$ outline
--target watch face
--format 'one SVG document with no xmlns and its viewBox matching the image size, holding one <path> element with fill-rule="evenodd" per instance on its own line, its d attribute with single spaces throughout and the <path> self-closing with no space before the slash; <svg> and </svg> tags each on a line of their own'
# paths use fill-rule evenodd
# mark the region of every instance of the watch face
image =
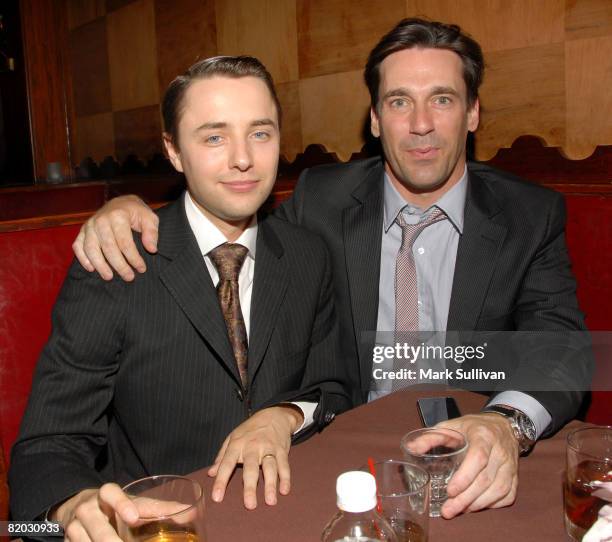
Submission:
<svg viewBox="0 0 612 542">
<path fill-rule="evenodd" d="M 534 441 L 536 440 L 536 433 L 534 425 L 532 421 L 525 415 L 518 415 L 518 421 L 519 425 L 522 432 L 529 440 Z"/>
</svg>

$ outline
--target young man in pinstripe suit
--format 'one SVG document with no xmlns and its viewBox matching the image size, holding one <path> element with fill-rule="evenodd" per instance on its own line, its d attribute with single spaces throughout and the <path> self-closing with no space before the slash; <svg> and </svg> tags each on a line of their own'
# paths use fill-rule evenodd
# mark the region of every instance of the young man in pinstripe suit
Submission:
<svg viewBox="0 0 612 542">
<path fill-rule="evenodd" d="M 263 473 L 265 501 L 271 505 L 291 488 L 288 455 L 291 444 L 323 428 L 337 413 L 351 406 L 345 388 L 344 365 L 340 359 L 329 259 L 325 245 L 315 235 L 270 216 L 256 215 L 275 182 L 279 154 L 280 108 L 270 75 L 259 61 L 251 57 L 217 57 L 197 63 L 170 85 L 163 102 L 164 142 L 171 163 L 186 176 L 188 189 L 182 198 L 160 211 L 160 251 L 150 258 L 143 252 L 154 272 L 128 286 L 120 281 L 109 283 L 73 264 L 54 310 L 52 335 L 40 359 L 18 441 L 13 448 L 10 476 L 12 518 L 33 519 L 45 515 L 62 523 L 70 540 L 116 539 L 111 519 L 116 512 L 129 524 L 138 520 L 138 508 L 123 493 L 118 484 L 153 474 L 187 473 L 210 464 L 209 476 L 216 476 L 211 498 L 222 502 L 228 481 L 237 465 L 243 465 L 244 505 L 250 509 L 257 507 L 256 492 L 260 469 Z"/>
</svg>

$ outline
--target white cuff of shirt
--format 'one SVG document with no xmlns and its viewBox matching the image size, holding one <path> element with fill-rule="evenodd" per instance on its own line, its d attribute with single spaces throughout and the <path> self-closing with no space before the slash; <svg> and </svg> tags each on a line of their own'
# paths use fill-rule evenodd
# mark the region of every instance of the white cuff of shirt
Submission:
<svg viewBox="0 0 612 542">
<path fill-rule="evenodd" d="M 299 428 L 293 432 L 293 436 L 314 423 L 314 413 L 319 403 L 314 402 L 298 401 L 289 403 L 300 409 L 303 415 L 303 422 Z"/>
<path fill-rule="evenodd" d="M 495 396 L 486 404 L 489 406 L 499 404 L 504 404 L 515 408 L 526 414 L 534 423 L 536 431 L 536 439 L 538 439 L 552 421 L 552 417 L 543 405 L 533 397 L 522 392 L 516 391 L 505 391 Z"/>
</svg>

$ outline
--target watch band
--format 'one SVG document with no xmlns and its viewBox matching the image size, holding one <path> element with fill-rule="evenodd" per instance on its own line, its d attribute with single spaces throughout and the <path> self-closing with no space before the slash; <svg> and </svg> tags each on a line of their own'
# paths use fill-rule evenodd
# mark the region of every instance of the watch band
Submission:
<svg viewBox="0 0 612 542">
<path fill-rule="evenodd" d="M 536 430 L 534 422 L 523 412 L 509 405 L 496 404 L 485 407 L 484 412 L 494 413 L 505 417 L 510 422 L 512 430 L 517 440 L 519 447 L 519 453 L 522 455 L 526 454 L 534 447 L 536 440 Z"/>
</svg>

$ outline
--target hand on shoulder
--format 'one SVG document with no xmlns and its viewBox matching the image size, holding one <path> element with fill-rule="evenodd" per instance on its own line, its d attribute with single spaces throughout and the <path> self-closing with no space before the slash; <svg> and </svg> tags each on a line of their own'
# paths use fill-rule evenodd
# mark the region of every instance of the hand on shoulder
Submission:
<svg viewBox="0 0 612 542">
<path fill-rule="evenodd" d="M 142 233 L 142 242 L 145 249 L 154 254 L 157 250 L 158 228 L 159 220 L 156 214 L 137 196 L 130 195 L 114 198 L 108 202 L 90 218 L 82 227 L 72 246 L 75 255 L 83 267 L 90 272 L 97 271 L 104 280 L 112 280 L 114 269 L 126 282 L 135 279 L 134 270 L 142 273 L 146 271 L 146 265 L 138 251 L 133 239 L 132 230 Z"/>
</svg>

